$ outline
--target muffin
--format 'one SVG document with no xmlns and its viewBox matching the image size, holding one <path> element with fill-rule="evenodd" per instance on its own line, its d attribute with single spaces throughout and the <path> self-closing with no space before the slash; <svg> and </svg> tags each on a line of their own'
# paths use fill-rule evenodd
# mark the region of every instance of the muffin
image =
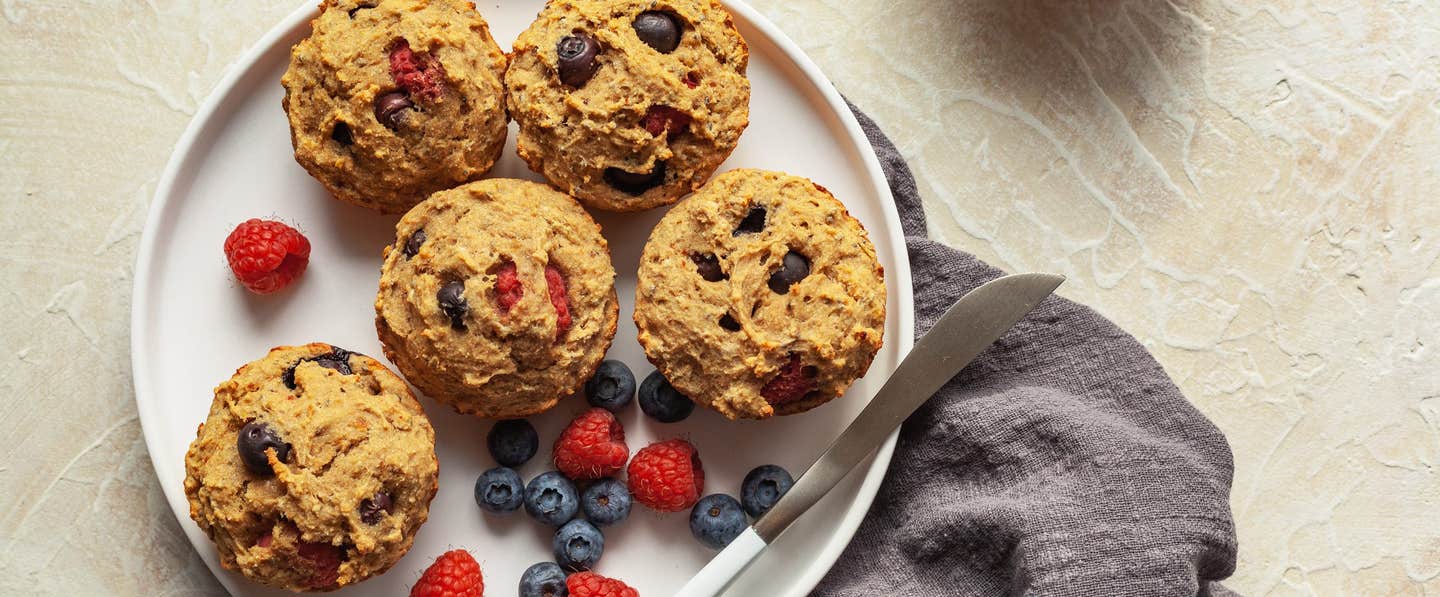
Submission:
<svg viewBox="0 0 1440 597">
<path fill-rule="evenodd" d="M 214 543 L 223 566 L 259 583 L 292 591 L 329 591 L 385 572 L 407 552 L 437 490 L 437 465 L 432 427 L 406 383 L 375 359 L 323 343 L 272 349 L 267 356 L 246 365 L 216 388 L 209 414 L 187 452 L 185 488 L 192 518 Z"/>
<path fill-rule="evenodd" d="M 748 49 L 726 10 L 713 0 L 551 0 L 515 42 L 506 81 L 510 111 L 519 126 L 517 151 L 529 167 L 591 208 L 632 212 L 669 204 L 702 185 L 733 150 L 748 122 L 749 82 L 746 76 Z"/>
<path fill-rule="evenodd" d="M 405 215 L 398 223 L 394 245 L 386 249 L 376 301 L 376 326 L 386 354 L 412 384 L 429 396 L 464 413 L 490 418 L 516 418 L 543 412 L 579 389 L 600 364 L 616 330 L 618 304 L 607 243 L 596 223 L 574 199 L 541 183 L 491 178 L 434 194 Z"/>
<path fill-rule="evenodd" d="M 826 189 L 805 178 L 774 172 L 747 169 L 725 172 L 667 213 L 653 231 L 644 248 L 639 267 L 634 318 L 639 330 L 638 338 L 649 359 L 680 392 L 730 418 L 760 418 L 804 412 L 842 395 L 852 382 L 864 374 L 882 343 L 886 295 L 883 272 L 865 230 Z"/>
<path fill-rule="evenodd" d="M 505 143 L 508 122 L 504 102 L 503 75 L 508 61 L 472 3 L 455 0 L 324 0 L 319 17 L 312 21 L 312 33 L 293 48 L 288 70 L 281 79 L 286 92 L 282 104 L 288 117 L 295 159 L 336 198 L 387 213 L 402 213 L 432 193 L 479 177 L 493 166 Z"/>
</svg>

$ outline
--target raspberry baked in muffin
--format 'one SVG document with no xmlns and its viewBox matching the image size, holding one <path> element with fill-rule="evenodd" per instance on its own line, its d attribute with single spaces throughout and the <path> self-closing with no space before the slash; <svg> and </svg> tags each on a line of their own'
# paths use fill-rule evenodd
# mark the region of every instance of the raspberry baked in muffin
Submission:
<svg viewBox="0 0 1440 597">
<path fill-rule="evenodd" d="M 340 200 L 391 213 L 402 213 L 433 192 L 478 178 L 494 165 L 504 144 L 508 121 L 504 103 L 503 75 L 508 61 L 472 3 L 458 0 L 324 0 L 310 35 L 292 49 L 290 65 L 282 80 L 285 91 L 283 106 L 288 116 L 296 161 Z"/>
<path fill-rule="evenodd" d="M 407 213 L 398 223 L 394 245 L 386 249 L 375 306 L 377 328 L 387 356 L 423 393 L 462 412 L 490 418 L 517 418 L 539 413 L 579 390 L 600 364 L 617 328 L 618 305 L 608 247 L 598 225 L 574 199 L 543 184 L 512 179 L 487 179 L 435 194 Z"/>
<path fill-rule="evenodd" d="M 748 49 L 726 10 L 713 0 L 551 0 L 515 42 L 506 81 L 510 111 L 519 126 L 517 152 L 532 169 L 591 208 L 632 212 L 669 204 L 702 185 L 733 150 L 748 122 L 749 82 L 746 76 Z"/>
<path fill-rule="evenodd" d="M 837 397 L 867 370 L 882 342 L 886 294 L 883 271 L 865 230 L 827 190 L 805 178 L 774 172 L 744 169 L 723 173 L 664 215 L 645 245 L 639 267 L 634 318 L 639 330 L 638 338 L 649 358 L 678 391 L 730 418 L 763 418 L 806 411 Z"/>
<path fill-rule="evenodd" d="M 186 454 L 185 490 L 192 518 L 214 542 L 223 566 L 261 584 L 296 591 L 328 591 L 386 572 L 410 549 L 415 533 L 428 517 L 429 505 L 437 490 L 437 465 L 432 427 L 406 383 L 375 359 L 326 344 L 316 343 L 302 346 L 274 348 L 263 358 L 245 365 L 215 390 L 210 412 Z"/>
</svg>

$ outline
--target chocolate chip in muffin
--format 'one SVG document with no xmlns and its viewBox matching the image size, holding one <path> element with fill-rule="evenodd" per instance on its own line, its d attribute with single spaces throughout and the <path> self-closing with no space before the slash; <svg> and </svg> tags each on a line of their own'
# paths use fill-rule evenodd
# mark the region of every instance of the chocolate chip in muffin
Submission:
<svg viewBox="0 0 1440 597">
<path fill-rule="evenodd" d="M 766 207 L 757 205 L 751 207 L 747 214 L 732 233 L 732 236 L 739 236 L 743 234 L 751 234 L 761 232 L 765 226 L 767 215 Z"/>
<path fill-rule="evenodd" d="M 792 285 L 802 280 L 810 274 L 810 262 L 806 257 L 792 250 L 785 254 L 781 267 L 768 279 L 768 287 L 777 294 L 786 294 Z"/>
<path fill-rule="evenodd" d="M 452 329 L 463 331 L 465 327 L 464 318 L 470 309 L 468 303 L 463 295 L 465 286 L 464 281 L 451 281 L 442 286 L 437 293 L 437 301 L 441 309 L 450 320 Z"/>
<path fill-rule="evenodd" d="M 374 105 L 374 113 L 378 122 L 392 130 L 398 130 L 400 124 L 414 105 L 407 95 L 401 91 L 393 91 L 381 95 L 376 98 Z"/>
<path fill-rule="evenodd" d="M 412 258 L 417 254 L 420 248 L 425 242 L 427 238 L 425 230 L 421 228 L 412 233 L 404 245 L 403 253 L 407 259 Z"/>
<path fill-rule="evenodd" d="M 583 87 L 593 76 L 600 66 L 598 61 L 599 45 L 595 38 L 583 33 L 578 33 L 562 38 L 557 44 L 556 48 L 558 59 L 558 76 L 562 83 L 576 88 Z"/>
<path fill-rule="evenodd" d="M 242 427 L 237 437 L 237 450 L 244 465 L 255 474 L 268 477 L 275 474 L 267 455 L 267 449 L 273 449 L 277 460 L 287 463 L 292 448 L 290 444 L 284 442 L 276 431 L 264 422 L 250 421 Z"/>
<path fill-rule="evenodd" d="M 728 313 L 725 313 L 719 320 L 719 326 L 728 331 L 739 331 L 741 328 L 740 324 Z"/>
<path fill-rule="evenodd" d="M 389 513 L 393 505 L 393 500 L 387 492 L 381 491 L 374 494 L 372 497 L 362 500 L 359 509 L 361 521 L 367 524 L 376 524 L 382 519 L 382 513 Z"/>
<path fill-rule="evenodd" d="M 353 145 L 354 140 L 352 131 L 348 124 L 342 121 L 337 121 L 332 130 L 331 135 L 331 139 L 339 143 L 343 146 L 348 146 Z"/>
<path fill-rule="evenodd" d="M 696 265 L 698 274 L 705 280 L 711 282 L 717 282 L 728 278 L 721 268 L 717 257 L 712 253 L 704 254 L 692 254 L 691 259 Z"/>
<path fill-rule="evenodd" d="M 680 36 L 680 26 L 675 16 L 661 11 L 646 11 L 637 16 L 633 23 L 633 28 L 641 41 L 658 51 L 667 54 L 672 52 L 678 47 Z"/>
<path fill-rule="evenodd" d="M 663 181 L 665 173 L 665 162 L 658 161 L 650 173 L 635 173 L 612 167 L 606 168 L 603 175 L 604 180 L 610 185 L 616 189 L 631 195 L 639 195 L 652 188 L 656 187 Z"/>
</svg>

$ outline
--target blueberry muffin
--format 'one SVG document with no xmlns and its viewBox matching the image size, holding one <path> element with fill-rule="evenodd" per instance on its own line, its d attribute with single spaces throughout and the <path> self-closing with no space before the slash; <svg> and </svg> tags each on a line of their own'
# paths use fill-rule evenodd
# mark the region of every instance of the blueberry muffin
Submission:
<svg viewBox="0 0 1440 597">
<path fill-rule="evenodd" d="M 864 374 L 882 343 L 886 294 L 883 271 L 865 230 L 827 190 L 805 178 L 760 170 L 736 170 L 722 174 L 664 216 L 645 245 L 639 267 L 634 318 L 639 330 L 638 338 L 650 360 L 680 392 L 730 418 L 760 418 L 804 412 L 841 395 L 853 381 Z"/>
<path fill-rule="evenodd" d="M 192 518 L 214 542 L 223 566 L 261 584 L 296 591 L 329 591 L 385 572 L 407 552 L 419 527 L 424 523 L 437 488 L 437 465 L 432 427 L 406 383 L 375 359 L 323 343 L 273 349 L 264 357 L 239 368 L 232 378 L 216 387 L 209 414 L 186 455 L 185 490 Z"/>
<path fill-rule="evenodd" d="M 491 36 L 487 24 L 471 3 L 457 0 L 323 0 L 320 15 L 312 23 L 312 34 L 293 47 L 289 68 L 282 78 L 285 94 L 283 105 L 288 117 L 296 160 L 337 198 L 387 213 L 402 213 L 432 193 L 479 177 L 493 166 L 504 145 L 507 129 L 503 82 L 507 59 Z"/>
<path fill-rule="evenodd" d="M 491 178 L 434 194 L 405 215 L 398 223 L 395 244 L 386 249 L 376 303 L 376 325 L 387 356 L 423 393 L 462 412 L 489 418 L 518 418 L 546 411 L 564 397 L 575 393 L 598 367 L 616 331 L 618 304 L 607 243 L 596 223 L 574 199 L 541 183 Z"/>
<path fill-rule="evenodd" d="M 632 212 L 668 204 L 702 185 L 731 152 L 748 123 L 750 87 L 746 74 L 749 53 L 728 12 L 713 0 L 551 0 L 515 42 L 506 81 L 510 110 L 519 126 L 517 152 L 532 169 L 591 208 Z"/>
</svg>

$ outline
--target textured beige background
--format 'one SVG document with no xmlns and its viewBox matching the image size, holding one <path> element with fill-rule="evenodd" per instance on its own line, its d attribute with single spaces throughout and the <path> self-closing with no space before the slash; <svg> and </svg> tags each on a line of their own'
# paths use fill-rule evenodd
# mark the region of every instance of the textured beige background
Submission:
<svg viewBox="0 0 1440 597">
<path fill-rule="evenodd" d="M 757 0 L 757 6 L 808 51 L 840 88 L 888 129 L 917 171 L 935 236 L 1009 269 L 1061 271 L 1071 278 L 1062 293 L 1093 305 L 1144 340 L 1186 392 L 1230 437 L 1238 463 L 1233 502 L 1241 539 L 1240 569 L 1229 585 L 1248 594 L 1440 593 L 1440 373 L 1440 100 L 1440 6 L 1433 2 L 1142 0 L 1093 2 Z M 228 63 L 296 5 L 292 0 L 102 2 L 0 0 L 0 288 L 5 304 L 0 334 L 0 455 L 0 594 L 208 594 L 219 590 L 182 536 L 154 480 L 131 399 L 127 325 L 133 255 L 150 195 L 175 140 Z"/>
</svg>

